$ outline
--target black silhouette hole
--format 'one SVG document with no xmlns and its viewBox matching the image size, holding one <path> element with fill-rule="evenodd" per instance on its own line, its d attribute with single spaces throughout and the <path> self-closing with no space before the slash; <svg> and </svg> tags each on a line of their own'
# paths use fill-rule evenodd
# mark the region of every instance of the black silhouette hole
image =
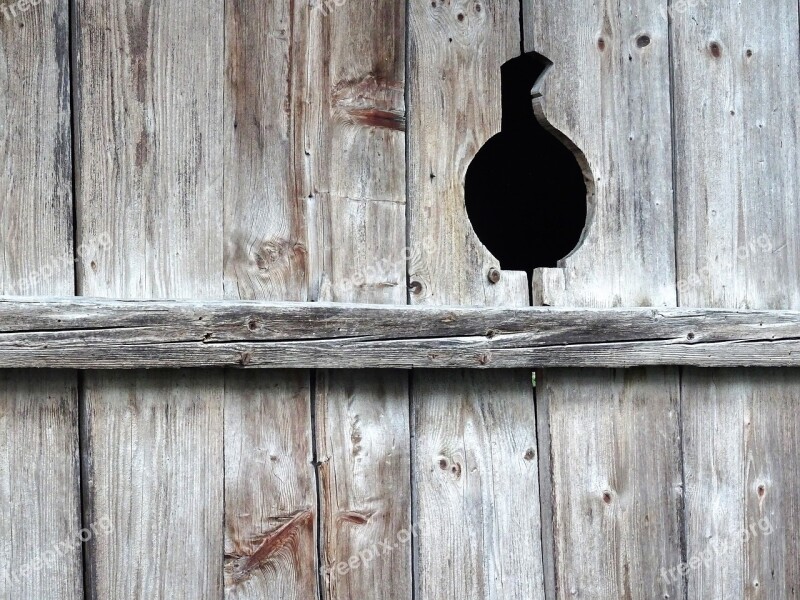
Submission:
<svg viewBox="0 0 800 600">
<path fill-rule="evenodd" d="M 533 111 L 532 88 L 552 63 L 534 52 L 513 59 L 502 66 L 502 131 L 494 136 L 481 148 L 468 169 L 465 182 L 465 199 L 467 212 L 475 233 L 504 269 L 527 272 L 530 279 L 535 268 L 554 267 L 579 244 L 587 220 L 587 188 L 583 170 L 572 150 L 539 123 Z"/>
</svg>

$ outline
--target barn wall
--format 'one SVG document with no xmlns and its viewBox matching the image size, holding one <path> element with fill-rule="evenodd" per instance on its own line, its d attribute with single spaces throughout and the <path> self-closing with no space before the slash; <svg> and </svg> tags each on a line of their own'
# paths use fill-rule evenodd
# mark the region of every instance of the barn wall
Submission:
<svg viewBox="0 0 800 600">
<path fill-rule="evenodd" d="M 682 306 L 776 309 L 800 309 L 800 163 L 797 95 L 800 88 L 800 47 L 798 43 L 798 5 L 795 1 L 777 0 L 767 3 L 730 4 L 703 3 L 690 12 L 676 13 L 673 34 L 675 77 L 675 145 L 679 160 L 676 176 L 679 299 Z M 688 572 L 688 597 L 752 597 L 791 598 L 797 594 L 800 570 L 796 557 L 800 551 L 800 463 L 797 457 L 800 429 L 796 408 L 800 399 L 800 370 L 704 371 L 685 369 L 682 384 L 687 556 L 709 556 L 705 568 Z"/>
<path fill-rule="evenodd" d="M 537 445 L 531 372 L 420 371 L 412 373 L 412 485 L 416 531 L 415 574 L 417 598 L 543 598 L 539 503 Z M 501 127 L 501 65 L 520 53 L 519 7 L 515 2 L 457 3 L 438 1 L 409 3 L 408 170 L 409 231 L 410 247 L 418 251 L 408 264 L 411 303 L 486 306 L 529 304 L 526 274 L 505 271 L 498 281 L 489 276 L 501 267 L 472 232 L 464 206 L 464 177 L 474 155 Z"/>
<path fill-rule="evenodd" d="M 674 210 L 672 188 L 673 164 L 671 137 L 670 56 L 667 2 L 580 2 L 568 4 L 536 0 L 525 5 L 526 49 L 540 51 L 556 64 L 543 83 L 537 115 L 580 149 L 590 195 L 588 226 L 581 245 L 556 269 L 539 269 L 534 276 L 535 302 L 553 306 L 615 307 L 624 306 L 675 306 Z M 682 562 L 682 543 L 679 373 L 677 368 L 588 371 L 547 370 L 538 379 L 537 396 L 542 445 L 542 487 L 554 501 L 544 503 L 546 581 L 549 597 L 622 598 L 681 598 L 685 592 L 683 580 L 663 581 L 657 576 L 662 567 Z"/>
<path fill-rule="evenodd" d="M 68 7 L 59 2 L 47 12 L 42 11 L 24 20 L 0 19 L 0 211 L 0 293 L 7 295 L 74 295 L 72 167 L 70 113 L 69 28 Z M 81 549 L 78 534 L 81 529 L 77 375 L 73 372 L 38 373 L 13 371 L 0 373 L 0 598 L 61 598 L 74 600 L 82 597 Z M 56 555 L 53 546 L 55 541 L 64 542 Z"/>
<path fill-rule="evenodd" d="M 501 126 L 500 66 L 524 49 L 543 53 L 556 63 L 544 83 L 536 114 L 577 147 L 588 180 L 590 219 L 581 247 L 557 268 L 534 274 L 534 302 L 556 306 L 705 306 L 796 309 L 800 304 L 798 216 L 798 6 L 787 0 L 767 4 L 577 1 L 349 0 L 218 0 L 202 3 L 44 0 L 25 9 L 0 6 L 0 250 L 0 292 L 11 295 L 88 295 L 139 298 L 174 297 L 525 306 L 529 299 L 525 274 L 506 272 L 474 236 L 463 207 L 463 180 L 471 158 Z M 2 373 L 0 386 L 0 598 L 471 598 L 791 598 L 800 584 L 796 556 L 798 541 L 798 371 L 704 371 L 671 369 L 539 372 L 536 401 L 528 372 L 204 372 Z M 702 567 L 679 568 L 699 556 Z"/>
</svg>

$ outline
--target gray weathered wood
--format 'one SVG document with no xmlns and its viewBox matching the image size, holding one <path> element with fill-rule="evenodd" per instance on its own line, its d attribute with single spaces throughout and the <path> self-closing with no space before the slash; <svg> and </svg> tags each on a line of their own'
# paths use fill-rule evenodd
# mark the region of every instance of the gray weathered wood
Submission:
<svg viewBox="0 0 800 600">
<path fill-rule="evenodd" d="M 587 224 L 580 246 L 555 269 L 541 269 L 534 274 L 534 304 L 567 307 L 675 306 L 675 285 L 668 17 L 669 0 L 593 1 L 525 0 L 525 50 L 541 52 L 555 64 L 538 91 L 537 116 L 579 148 L 589 191 Z M 537 380 L 539 419 L 549 441 L 541 450 L 544 497 L 552 497 L 553 504 L 545 503 L 545 556 L 554 558 L 546 570 L 550 597 L 617 598 L 646 599 L 683 596 L 682 581 L 665 586 L 657 579 L 661 566 L 681 559 L 681 479 L 677 411 L 678 371 L 652 369 L 629 373 L 546 371 Z"/>
<path fill-rule="evenodd" d="M 302 136 L 305 146 L 296 148 L 297 156 L 311 155 L 303 164 L 309 167 L 301 197 L 310 198 L 310 224 L 318 276 L 314 278 L 315 300 L 358 303 L 407 304 L 405 173 L 405 2 L 399 1 L 350 0 L 346 1 L 320 0 L 311 14 L 311 65 L 303 97 Z M 326 600 L 352 600 L 379 596 L 387 600 L 412 600 L 410 450 L 408 373 L 392 371 L 341 370 L 317 372 L 315 406 L 316 444 L 320 491 L 320 546 L 322 597 Z M 353 556 L 360 560 L 353 569 Z"/>
<path fill-rule="evenodd" d="M 79 257 L 79 294 L 136 298 L 222 298 L 223 273 L 222 220 L 222 121 L 224 62 L 222 0 L 188 3 L 78 0 L 76 4 L 77 100 L 77 243 L 88 243 L 108 237 L 112 246 L 106 251 Z M 83 450 L 86 478 L 84 508 L 87 520 L 109 519 L 112 533 L 92 539 L 87 550 L 89 598 L 220 598 L 223 592 L 223 390 L 222 373 L 129 372 L 89 373 L 84 377 Z"/>
<path fill-rule="evenodd" d="M 68 4 L 58 2 L 35 6 L 4 3 L 0 23 L 0 293 L 11 295 L 54 294 L 71 296 L 74 292 L 72 221 L 69 44 Z M 47 374 L 12 371 L 0 374 L 0 586 L 2 600 L 74 600 L 83 599 L 80 534 L 81 525 L 78 438 L 78 399 L 75 373 L 62 371 Z"/>
<path fill-rule="evenodd" d="M 798 5 L 794 0 L 774 0 L 768 3 L 694 2 L 673 14 L 675 141 L 679 162 L 676 166 L 678 246 L 678 287 L 681 305 L 706 307 L 800 309 L 800 123 L 797 117 L 797 99 L 800 92 L 800 57 Z M 787 599 L 797 597 L 800 580 L 800 518 L 798 405 L 800 401 L 800 371 L 751 370 L 703 371 L 685 369 L 682 385 L 686 488 L 686 557 L 699 557 L 703 563 L 687 572 L 688 598 L 734 599 L 753 598 Z"/>
<path fill-rule="evenodd" d="M 226 6 L 225 168 L 224 191 L 225 296 L 230 299 L 309 300 L 310 272 L 318 254 L 308 235 L 307 203 L 303 185 L 305 164 L 300 132 L 310 50 L 310 7 L 308 2 L 245 0 L 228 0 Z M 225 598 L 245 600 L 267 598 L 310 600 L 318 596 L 317 555 L 317 484 L 313 461 L 311 377 L 308 371 L 263 373 L 253 375 L 227 371 L 225 393 Z"/>
<path fill-rule="evenodd" d="M 415 585 L 418 598 L 461 598 L 469 600 L 496 598 L 543 599 L 538 470 L 535 458 L 536 430 L 530 371 L 497 374 L 423 372 L 412 376 L 412 479 L 416 533 L 415 554 Z M 490 270 L 502 267 L 477 240 L 464 208 L 464 178 L 469 165 L 480 148 L 501 126 L 501 66 L 520 52 L 519 3 L 505 0 L 466 2 L 415 0 L 409 3 L 408 166 L 409 237 L 412 255 L 409 265 L 411 300 L 413 304 L 528 305 L 528 284 L 524 273 L 503 272 L 497 284 L 489 281 Z M 475 365 L 486 361 L 485 353 L 472 356 Z"/>
<path fill-rule="evenodd" d="M 125 301 L 90 299 L 0 299 L 0 368 L 67 366 L 80 369 L 197 367 L 210 366 L 301 368 L 485 368 L 689 365 L 698 366 L 796 366 L 800 364 L 800 312 L 709 309 L 603 309 L 412 307 L 318 303 L 154 301 Z"/>
<path fill-rule="evenodd" d="M 22 339 L 42 336 L 42 341 L 55 343 L 61 335 L 77 344 L 82 339 L 121 343 L 204 341 L 209 344 L 237 341 L 283 341 L 357 338 L 362 339 L 424 339 L 440 337 L 482 336 L 491 339 L 516 334 L 534 334 L 542 344 L 566 344 L 629 341 L 660 341 L 683 342 L 687 345 L 731 341 L 772 341 L 778 344 L 800 336 L 800 311 L 703 308 L 599 308 L 416 306 L 395 306 L 333 302 L 272 302 L 268 301 L 126 300 L 80 297 L 0 297 L 0 342 L 18 335 Z"/>
<path fill-rule="evenodd" d="M 288 372 L 278 371 L 267 373 L 226 373 L 225 438 L 226 532 L 225 595 L 231 598 L 315 598 L 317 586 L 316 553 L 316 485 L 312 463 L 310 381 L 307 370 Z"/>
</svg>

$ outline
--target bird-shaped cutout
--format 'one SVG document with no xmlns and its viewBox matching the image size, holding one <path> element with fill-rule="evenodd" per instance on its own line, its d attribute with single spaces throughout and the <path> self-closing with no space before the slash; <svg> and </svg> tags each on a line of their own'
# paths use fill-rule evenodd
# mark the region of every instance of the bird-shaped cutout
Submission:
<svg viewBox="0 0 800 600">
<path fill-rule="evenodd" d="M 532 90 L 551 65 L 550 61 L 535 52 L 513 59 L 502 66 L 502 131 L 494 136 L 480 149 L 467 171 L 465 185 L 466 209 L 475 232 L 481 241 L 498 260 L 503 269 L 527 272 L 530 278 L 534 269 L 540 267 L 554 267 L 577 246 L 586 223 L 587 211 L 587 189 L 583 171 L 575 155 L 536 119 L 533 108 Z"/>
</svg>

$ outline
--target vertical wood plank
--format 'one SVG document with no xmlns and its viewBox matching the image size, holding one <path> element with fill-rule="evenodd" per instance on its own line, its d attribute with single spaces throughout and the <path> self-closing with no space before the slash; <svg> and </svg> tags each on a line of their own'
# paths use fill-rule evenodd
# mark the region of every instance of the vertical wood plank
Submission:
<svg viewBox="0 0 800 600">
<path fill-rule="evenodd" d="M 322 528 L 321 550 L 325 598 L 350 599 L 369 597 L 376 594 L 384 598 L 408 599 L 412 598 L 410 452 L 408 377 L 405 373 L 364 371 L 328 371 L 319 374 L 317 391 L 317 433 L 319 444 Z"/>
<path fill-rule="evenodd" d="M 405 302 L 404 109 L 404 13 L 401 6 L 355 2 L 331 4 L 230 2 L 228 13 L 228 102 L 226 121 L 226 293 L 229 297 Z M 236 597 L 273 596 L 307 598 L 316 593 L 315 554 L 307 553 L 314 538 L 313 474 L 310 470 L 310 438 L 302 443 L 304 424 L 311 435 L 308 388 L 293 376 L 281 390 L 274 375 L 260 400 L 271 407 L 253 416 L 251 398 L 234 399 L 228 374 L 226 444 L 227 594 Z M 322 499 L 322 566 L 335 566 L 410 527 L 408 500 L 408 399 L 405 374 L 320 373 L 317 379 L 318 466 Z M 347 598 L 371 594 L 378 576 L 392 598 L 410 596 L 410 545 L 391 557 L 380 555 L 347 574 L 323 577 L 325 596 Z M 295 549 L 274 538 L 282 532 L 275 514 L 308 515 L 294 524 L 299 541 Z M 277 453 L 269 465 L 247 449 L 284 446 L 303 450 L 295 453 Z M 243 422 L 255 419 L 259 426 L 242 427 Z M 331 481 L 334 468 L 342 475 Z"/>
<path fill-rule="evenodd" d="M 77 4 L 78 104 L 77 205 L 79 242 L 88 242 L 107 235 L 113 243 L 107 255 L 84 254 L 78 264 L 79 290 L 84 295 L 141 298 L 218 298 L 222 296 L 222 153 L 223 5 L 218 1 L 199 5 L 152 1 L 103 2 L 80 0 Z M 110 519 L 112 533 L 91 541 L 88 554 L 89 597 L 199 598 L 221 596 L 223 564 L 223 389 L 221 373 L 88 373 L 85 379 L 84 441 L 86 513 L 89 520 Z"/>
<path fill-rule="evenodd" d="M 587 179 L 589 216 L 581 245 L 555 269 L 539 269 L 534 275 L 534 303 L 555 306 L 675 306 L 675 290 L 669 53 L 667 2 L 580 1 L 566 5 L 550 0 L 524 1 L 525 49 L 542 53 L 555 63 L 540 87 L 541 97 L 534 102 L 538 117 L 577 149 Z M 537 407 L 542 436 L 542 488 L 550 492 L 552 503 L 544 502 L 544 545 L 548 552 L 547 585 L 550 597 L 625 598 L 683 597 L 682 581 L 665 583 L 658 578 L 662 567 L 681 562 L 681 490 L 678 369 L 646 369 L 623 372 L 546 370 L 537 380 Z"/>
<path fill-rule="evenodd" d="M 311 429 L 310 377 L 307 371 L 298 370 L 289 372 L 230 372 L 226 373 L 225 448 L 225 523 L 226 529 L 225 598 L 262 598 L 309 599 L 317 597 L 317 562 L 316 535 L 317 495 L 313 464 Z"/>
<path fill-rule="evenodd" d="M 711 3 L 694 4 L 673 14 L 676 131 L 677 171 L 679 302 L 687 306 L 776 309 L 797 309 L 800 304 L 800 207 L 796 201 L 800 190 L 800 128 L 796 115 L 797 94 L 800 89 L 800 58 L 798 3 L 781 0 L 769 3 L 719 5 Z M 796 409 L 800 393 L 797 370 L 686 370 L 682 385 L 686 482 L 687 556 L 700 560 L 687 574 L 689 598 L 794 598 L 800 581 L 796 557 L 800 549 L 800 496 L 796 483 L 800 469 L 797 458 L 798 436 Z"/>
<path fill-rule="evenodd" d="M 488 373 L 423 371 L 412 374 L 412 475 L 415 527 L 415 589 L 419 598 L 543 598 L 536 432 L 531 372 Z M 411 301 L 418 303 L 480 305 L 528 305 L 527 280 L 523 273 L 503 272 L 499 283 L 490 283 L 489 269 L 501 267 L 476 238 L 467 219 L 464 203 L 464 177 L 474 155 L 501 126 L 500 67 L 519 53 L 519 5 L 514 2 L 451 2 L 411 0 L 409 4 L 409 221 L 412 258 L 410 265 Z"/>
<path fill-rule="evenodd" d="M 281 1 L 227 0 L 226 5 L 225 164 L 225 295 L 232 299 L 309 300 L 310 270 L 316 255 L 308 241 L 307 202 L 302 186 L 304 152 L 298 152 L 299 117 L 304 109 L 302 95 L 307 75 L 310 6 L 304 2 Z M 318 597 L 317 546 L 317 485 L 313 462 L 311 378 L 308 371 L 246 373 L 229 371 L 226 375 L 225 454 L 225 598 L 275 598 L 306 600 Z M 249 327 L 259 328 L 258 319 L 251 320 Z"/>
<path fill-rule="evenodd" d="M 67 2 L 38 5 L 13 15 L 7 6 L 0 19 L 0 279 L 0 295 L 72 295 L 75 289 L 72 238 L 72 169 L 70 120 L 69 25 Z M 77 386 L 75 373 L 56 371 L 46 373 L 9 371 L 0 374 L 0 515 L 0 599 L 82 599 L 80 483 L 79 475 Z"/>
<path fill-rule="evenodd" d="M 322 2 L 312 11 L 309 80 L 320 84 L 307 86 L 301 131 L 303 147 L 296 151 L 307 155 L 304 196 L 309 197 L 312 234 L 318 262 L 315 299 L 330 301 L 405 304 L 407 300 L 406 275 L 405 155 L 405 3 L 350 0 L 346 3 Z M 324 598 L 335 600 L 375 597 L 410 600 L 412 593 L 409 398 L 407 373 L 383 371 L 330 371 L 317 373 L 316 428 L 320 489 L 322 585 Z"/>
</svg>

